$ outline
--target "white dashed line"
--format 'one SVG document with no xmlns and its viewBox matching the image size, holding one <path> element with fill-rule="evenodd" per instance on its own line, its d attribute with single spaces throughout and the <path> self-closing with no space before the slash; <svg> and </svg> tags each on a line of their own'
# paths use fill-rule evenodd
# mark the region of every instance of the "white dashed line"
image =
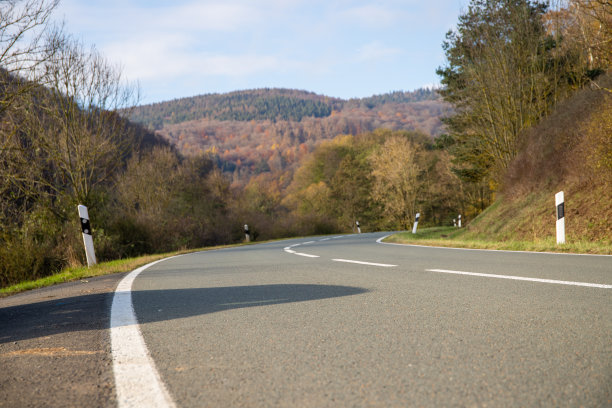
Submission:
<svg viewBox="0 0 612 408">
<path fill-rule="evenodd" d="M 426 269 L 426 271 L 432 272 L 452 274 L 494 278 L 536 282 L 566 285 L 611 289 L 612 285 L 590 283 L 582 282 L 566 281 L 546 279 L 535 278 L 516 276 L 489 274 L 469 272 L 458 271 L 438 269 Z"/>
<path fill-rule="evenodd" d="M 397 265 L 378 263 L 366 262 L 362 261 L 343 259 L 332 259 L 333 261 L 340 262 L 350 263 L 366 265 L 384 267 L 396 267 Z"/>
<path fill-rule="evenodd" d="M 321 256 L 309 254 L 304 253 L 294 252 L 295 255 L 297 255 L 305 257 L 315 258 L 319 258 Z"/>
</svg>

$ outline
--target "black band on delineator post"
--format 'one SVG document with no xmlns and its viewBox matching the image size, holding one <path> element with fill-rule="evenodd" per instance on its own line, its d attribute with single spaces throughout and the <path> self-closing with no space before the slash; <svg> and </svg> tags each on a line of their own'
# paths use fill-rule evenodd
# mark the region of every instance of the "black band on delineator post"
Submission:
<svg viewBox="0 0 612 408">
<path fill-rule="evenodd" d="M 91 229 L 90 222 L 89 220 L 84 218 L 80 218 L 81 222 L 82 232 L 85 234 L 91 235 Z"/>
<path fill-rule="evenodd" d="M 564 218 L 564 201 L 557 206 L 557 220 Z"/>
</svg>

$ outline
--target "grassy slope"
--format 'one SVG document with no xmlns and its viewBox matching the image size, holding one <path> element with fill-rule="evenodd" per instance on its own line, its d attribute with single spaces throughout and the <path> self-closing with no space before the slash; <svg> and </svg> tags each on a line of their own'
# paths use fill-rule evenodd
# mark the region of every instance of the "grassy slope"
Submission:
<svg viewBox="0 0 612 408">
<path fill-rule="evenodd" d="M 472 222 L 464 237 L 481 237 L 485 235 L 493 239 L 537 242 L 555 239 L 555 193 L 565 191 L 566 239 L 567 243 L 596 242 L 605 246 L 612 246 L 612 92 L 604 89 L 594 89 L 590 87 L 580 91 L 564 102 L 548 117 L 523 135 L 524 141 L 521 151 L 509 170 L 501 193 L 495 205 Z M 612 90 L 612 74 L 600 78 L 600 85 Z"/>
<path fill-rule="evenodd" d="M 559 105 L 553 113 L 539 124 L 523 134 L 524 143 L 517 158 L 508 171 L 506 180 L 496 202 L 461 231 L 449 229 L 423 231 L 415 237 L 405 234 L 394 239 L 412 243 L 415 239 L 435 245 L 494 248 L 501 249 L 612 254 L 612 91 L 612 73 L 598 79 L 599 87 L 589 87 L 580 91 Z M 565 191 L 566 237 L 567 246 L 556 246 L 555 214 L 555 194 L 559 191 Z"/>
<path fill-rule="evenodd" d="M 522 251 L 592 254 L 612 255 L 612 246 L 601 242 L 581 241 L 570 242 L 564 245 L 557 245 L 554 237 L 535 240 L 516 240 L 512 239 L 500 240 L 486 236 L 476 235 L 468 229 L 460 229 L 452 227 L 434 227 L 420 230 L 414 235 L 410 232 L 405 232 L 393 235 L 386 239 L 385 242 L 444 247 Z"/>
</svg>

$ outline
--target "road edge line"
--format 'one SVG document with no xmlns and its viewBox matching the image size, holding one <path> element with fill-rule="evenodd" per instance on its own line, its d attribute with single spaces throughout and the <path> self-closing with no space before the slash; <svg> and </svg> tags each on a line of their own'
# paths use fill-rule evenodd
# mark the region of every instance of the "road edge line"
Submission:
<svg viewBox="0 0 612 408">
<path fill-rule="evenodd" d="M 142 272 L 148 268 L 160 262 L 177 257 L 173 256 L 149 263 L 132 271 L 120 281 L 114 293 L 111 308 L 110 328 L 111 350 L 118 408 L 145 407 L 176 407 L 157 370 L 144 341 L 133 308 L 131 288 L 134 280 Z"/>
</svg>

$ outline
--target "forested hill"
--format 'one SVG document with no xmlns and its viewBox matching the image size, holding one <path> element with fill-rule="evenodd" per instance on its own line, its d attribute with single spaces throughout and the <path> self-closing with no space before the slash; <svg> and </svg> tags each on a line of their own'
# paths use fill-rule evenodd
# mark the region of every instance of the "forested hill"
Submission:
<svg viewBox="0 0 612 408">
<path fill-rule="evenodd" d="M 210 155 L 214 157 L 219 167 L 236 182 L 245 183 L 254 175 L 267 172 L 286 175 L 288 180 L 296 165 L 322 141 L 331 139 L 342 134 L 356 135 L 380 129 L 416 131 L 432 137 L 440 134 L 442 125 L 440 118 L 449 114 L 450 105 L 442 101 L 434 90 L 422 89 L 412 92 L 396 92 L 359 99 L 343 100 L 303 91 L 284 89 L 259 89 L 221 94 L 205 95 L 136 107 L 130 110 L 130 119 L 144 125 L 175 145 L 178 151 L 187 156 Z"/>
<path fill-rule="evenodd" d="M 359 99 L 344 100 L 315 94 L 310 92 L 290 89 L 257 89 L 220 94 L 210 94 L 178 99 L 170 101 L 140 106 L 131 111 L 130 119 L 143 124 L 152 129 L 158 130 L 166 125 L 201 119 L 227 121 L 278 120 L 291 121 L 300 121 L 305 117 L 324 118 L 329 116 L 334 112 L 340 112 L 346 109 L 365 108 L 370 109 L 387 104 L 393 105 L 425 101 L 436 101 L 440 99 L 436 92 L 430 89 L 420 89 L 413 92 L 404 92 L 400 91 Z"/>
</svg>

